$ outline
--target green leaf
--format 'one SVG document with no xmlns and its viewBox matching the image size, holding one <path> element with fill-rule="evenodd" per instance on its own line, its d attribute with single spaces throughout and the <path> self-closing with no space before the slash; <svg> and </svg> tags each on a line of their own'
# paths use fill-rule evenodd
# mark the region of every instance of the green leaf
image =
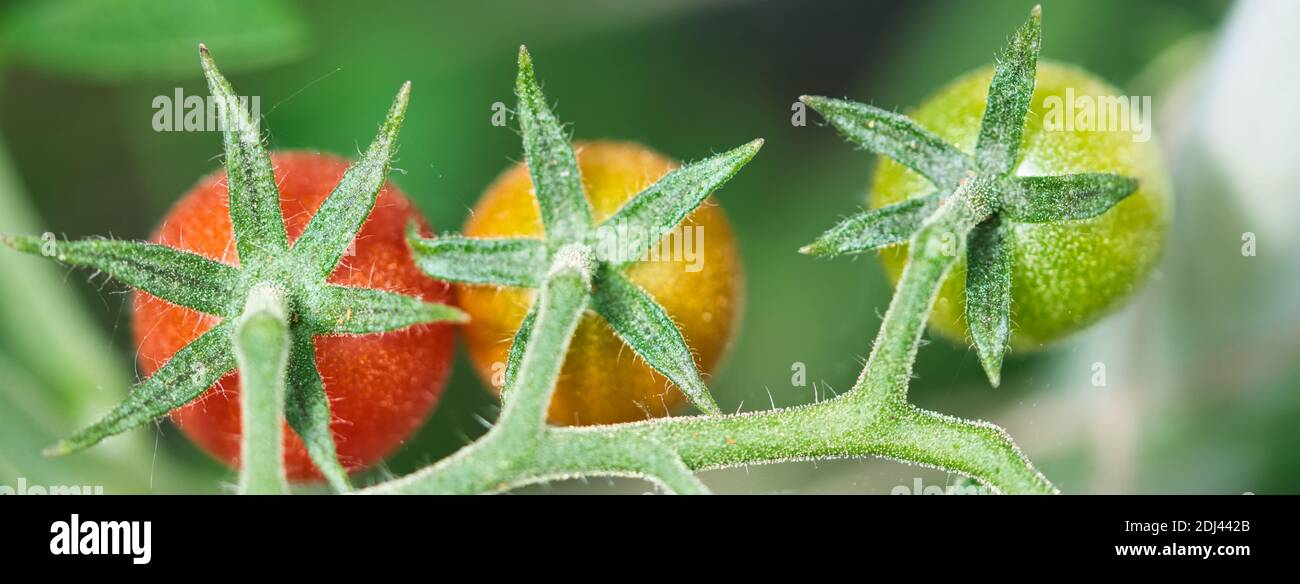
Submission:
<svg viewBox="0 0 1300 584">
<path fill-rule="evenodd" d="M 507 358 L 502 380 L 501 397 L 502 403 L 506 403 L 517 375 L 537 317 L 538 306 L 535 301 L 521 321 L 519 328 L 516 332 Z"/>
<path fill-rule="evenodd" d="M 1024 223 L 1038 223 L 1087 219 L 1100 215 L 1134 192 L 1138 186 L 1138 180 L 1118 175 L 1101 173 L 1085 173 L 1051 176 L 1015 177 L 1007 194 L 1004 212 L 1013 221 Z"/>
<path fill-rule="evenodd" d="M 864 211 L 847 218 L 820 236 L 816 241 L 801 248 L 800 253 L 828 257 L 860 253 L 907 242 L 910 237 L 938 207 L 939 195 L 929 194 L 877 209 Z"/>
<path fill-rule="evenodd" d="M 289 248 L 280 202 L 280 196 L 271 162 L 259 130 L 259 120 L 251 117 L 228 81 L 221 75 L 206 47 L 200 44 L 200 59 L 213 98 L 218 101 L 222 124 L 230 218 L 241 264 L 253 264 L 281 257 Z"/>
<path fill-rule="evenodd" d="M 290 426 L 302 440 L 311 459 L 333 489 L 340 493 L 350 490 L 347 472 L 339 461 L 334 437 L 330 426 L 331 416 L 328 398 L 316 362 L 315 348 L 310 334 L 296 329 L 292 345 L 287 378 L 289 382 L 285 403 L 285 416 Z"/>
<path fill-rule="evenodd" d="M 1000 369 L 1010 336 L 1011 279 L 1013 249 L 1008 227 L 998 214 L 976 225 L 968 236 L 966 284 L 966 320 L 982 365 L 991 384 L 996 388 L 1000 383 Z"/>
<path fill-rule="evenodd" d="M 976 148 L 977 158 L 982 171 L 999 175 L 1008 173 L 1014 168 L 1023 133 L 1025 120 L 1035 88 L 1037 60 L 1041 42 L 1041 7 L 1035 6 L 1026 22 L 1015 32 L 998 59 L 988 93 L 987 103 Z"/>
<path fill-rule="evenodd" d="M 966 155 L 907 117 L 872 106 L 856 102 L 804 95 L 801 100 L 819 112 L 845 137 L 871 151 L 893 159 L 917 172 L 941 189 L 950 188 L 967 175 L 971 165 Z"/>
<path fill-rule="evenodd" d="M 446 235 L 424 240 L 413 230 L 408 237 L 417 266 L 427 274 L 437 279 L 464 283 L 535 288 L 540 285 L 544 273 L 547 256 L 546 244 L 542 240 L 518 238 L 483 239 Z"/>
<path fill-rule="evenodd" d="M 637 261 L 642 253 L 679 224 L 714 191 L 722 186 L 755 156 L 763 144 L 763 140 L 758 139 L 724 153 L 674 170 L 624 204 L 618 211 L 601 225 L 597 233 L 598 237 L 617 237 L 617 242 L 627 244 L 618 246 L 620 258 L 602 258 L 617 266 Z"/>
<path fill-rule="evenodd" d="M 231 352 L 231 332 L 229 324 L 221 323 L 179 351 L 150 377 L 133 388 L 124 401 L 93 425 L 47 449 L 46 455 L 63 455 L 89 447 L 109 437 L 137 427 L 165 415 L 172 410 L 182 406 L 199 396 L 235 367 L 234 357 Z"/>
<path fill-rule="evenodd" d="M 679 388 L 699 410 L 709 414 L 720 414 L 719 409 L 701 378 L 692 354 L 681 333 L 667 313 L 646 293 L 616 270 L 605 269 L 600 272 L 593 297 L 593 308 L 605 319 L 620 338 L 652 367 Z"/>
<path fill-rule="evenodd" d="M 49 257 L 65 264 L 90 268 L 103 272 L 126 284 L 174 304 L 217 316 L 226 316 L 230 313 L 229 299 L 238 283 L 239 274 L 236 268 L 187 252 L 151 243 L 98 239 L 60 242 L 51 235 L 44 237 L 0 236 L 0 241 L 19 251 Z"/>
<path fill-rule="evenodd" d="M 311 275 L 323 280 L 329 277 L 373 210 L 376 199 L 387 178 L 398 135 L 409 101 L 410 81 L 402 85 L 377 136 L 360 159 L 346 171 L 342 179 L 312 218 L 303 234 L 295 243 L 291 252 L 292 256 L 305 265 Z"/>
<path fill-rule="evenodd" d="M 288 490 L 283 463 L 283 409 L 290 342 L 290 334 L 283 290 L 270 286 L 257 286 L 251 293 L 245 310 L 236 322 L 233 338 L 234 352 L 240 375 L 241 433 L 240 470 L 238 489 L 239 494 L 284 494 Z"/>
<path fill-rule="evenodd" d="M 535 78 L 532 59 L 526 48 L 521 46 L 518 59 L 519 70 L 516 85 L 518 100 L 517 112 L 523 137 L 524 153 L 547 238 L 554 243 L 578 242 L 591 226 L 591 214 L 583 189 L 579 168 L 569 138 L 548 106 Z"/>
<path fill-rule="evenodd" d="M 119 82 L 140 79 L 184 79 L 192 77 L 192 49 L 202 41 L 221 49 L 228 70 L 246 71 L 287 62 L 306 53 L 309 38 L 307 27 L 300 11 L 288 0 L 223 0 L 219 2 L 177 2 L 170 0 L 39 0 L 26 2 L 11 12 L 3 31 L 9 53 L 21 62 L 52 71 L 105 82 Z"/>
<path fill-rule="evenodd" d="M 371 288 L 358 288 L 333 285 L 326 285 L 321 288 L 312 300 L 311 318 L 314 334 L 370 334 L 394 331 L 416 325 L 444 322 L 464 323 L 468 321 L 468 315 L 456 308 L 443 304 L 426 302 L 418 298 Z"/>
</svg>

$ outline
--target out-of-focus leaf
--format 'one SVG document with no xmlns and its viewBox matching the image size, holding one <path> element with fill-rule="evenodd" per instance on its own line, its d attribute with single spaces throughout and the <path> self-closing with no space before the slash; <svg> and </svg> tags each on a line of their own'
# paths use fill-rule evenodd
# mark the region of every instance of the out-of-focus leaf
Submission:
<svg viewBox="0 0 1300 584">
<path fill-rule="evenodd" d="M 202 0 L 179 2 L 168 0 L 36 0 L 14 9 L 1 31 L 6 52 L 10 57 L 37 67 L 79 77 L 111 82 L 140 78 L 167 79 L 194 77 L 194 50 L 201 41 L 221 53 L 227 73 L 282 63 L 303 54 L 309 37 L 302 16 L 293 4 L 284 0 Z"/>
<path fill-rule="evenodd" d="M 148 460 L 123 457 L 101 452 L 77 458 L 47 458 L 42 456 L 40 448 L 71 429 L 57 402 L 50 400 L 38 381 L 16 363 L 0 352 L 0 485 L 18 490 L 20 482 L 25 486 L 79 484 L 84 481 L 103 487 L 105 493 L 133 492 L 148 489 Z"/>
<path fill-rule="evenodd" d="M 123 396 L 130 384 L 127 372 L 120 363 L 106 334 L 92 322 L 86 308 L 60 276 L 60 268 L 49 262 L 7 250 L 0 254 L 0 367 L 0 484 L 16 488 L 21 480 L 28 485 L 100 485 L 106 493 L 139 493 L 153 489 L 199 491 L 212 488 L 215 465 L 207 470 L 176 466 L 174 457 L 156 451 L 147 437 L 138 433 L 76 457 L 46 458 L 40 452 L 45 445 L 88 423 Z M 0 142 L 0 232 L 34 232 L 40 230 L 4 146 Z"/>
<path fill-rule="evenodd" d="M 85 307 L 60 277 L 60 269 L 42 258 L 33 258 L 5 249 L 0 255 L 0 340 L 0 348 L 28 370 L 46 390 L 43 399 L 56 404 L 73 425 L 88 423 L 98 411 L 112 405 L 131 384 L 110 348 L 109 339 L 92 321 Z M 13 233 L 36 232 L 40 231 L 4 145 L 0 143 L 0 231 Z"/>
</svg>

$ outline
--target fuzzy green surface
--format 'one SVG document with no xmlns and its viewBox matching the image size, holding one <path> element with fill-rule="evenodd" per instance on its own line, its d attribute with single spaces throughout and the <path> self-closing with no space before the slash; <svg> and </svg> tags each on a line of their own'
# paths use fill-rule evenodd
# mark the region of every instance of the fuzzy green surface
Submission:
<svg viewBox="0 0 1300 584">
<path fill-rule="evenodd" d="M 596 291 L 593 306 L 631 350 L 680 389 L 695 406 L 707 414 L 721 413 L 703 382 L 684 337 L 664 311 L 639 288 L 623 280 L 619 272 L 629 261 L 622 257 L 593 257 L 593 246 L 602 247 L 608 236 L 635 227 L 650 235 L 635 240 L 629 248 L 632 259 L 680 223 L 714 191 L 720 188 L 754 157 L 764 144 L 760 138 L 718 155 L 676 168 L 637 194 L 597 228 L 592 227 L 592 215 L 571 141 L 559 120 L 549 108 L 537 80 L 531 55 L 520 47 L 516 85 L 518 115 L 527 166 L 545 233 L 545 240 L 448 236 L 424 240 L 414 232 L 408 234 L 416 262 L 427 275 L 442 280 L 503 286 L 544 287 L 556 274 L 539 274 L 538 267 L 549 262 L 553 270 L 566 267 L 572 259 L 592 264 L 583 268 Z M 516 332 L 505 374 L 503 398 L 513 392 L 513 380 L 526 355 L 521 348 L 529 342 L 538 309 L 535 304 Z"/>
<path fill-rule="evenodd" d="M 1083 70 L 1058 63 L 1041 62 L 1016 168 L 1019 177 L 1090 172 L 1107 172 L 1137 178 L 1140 186 L 1133 194 L 1102 215 L 1088 220 L 1037 224 L 1013 223 L 1011 345 L 1020 350 L 1039 348 L 1083 328 L 1119 306 L 1141 286 L 1161 255 L 1172 210 L 1170 187 L 1155 140 L 1134 143 L 1132 131 L 1046 131 L 1043 125 L 1044 99 L 1055 94 L 1064 101 L 1067 88 L 1073 88 L 1075 96 L 1121 96 L 1122 92 Z M 992 71 L 991 67 L 965 74 L 922 103 L 910 116 L 922 125 L 968 154 L 975 148 Z M 966 258 L 961 258 L 944 281 L 931 318 L 932 328 L 954 340 L 967 340 L 965 317 Z M 869 204 L 877 208 L 934 192 L 931 183 L 895 161 L 882 158 L 872 183 Z M 907 245 L 881 251 L 881 258 L 891 279 L 896 283 L 907 258 Z"/>
</svg>

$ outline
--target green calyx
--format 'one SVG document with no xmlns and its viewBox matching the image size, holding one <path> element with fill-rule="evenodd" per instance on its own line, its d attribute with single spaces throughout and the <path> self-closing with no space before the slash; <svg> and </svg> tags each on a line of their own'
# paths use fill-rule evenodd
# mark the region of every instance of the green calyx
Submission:
<svg viewBox="0 0 1300 584">
<path fill-rule="evenodd" d="M 220 74 L 206 47 L 200 46 L 200 60 L 213 96 L 218 100 L 223 128 L 230 214 L 240 262 L 238 268 L 159 244 L 108 240 L 58 241 L 50 237 L 3 236 L 2 242 L 17 250 L 49 257 L 65 264 L 101 270 L 128 285 L 176 305 L 220 318 L 222 322 L 175 354 L 159 371 L 133 388 L 124 401 L 95 424 L 49 448 L 46 454 L 57 455 L 74 452 L 160 417 L 200 396 L 223 376 L 238 368 L 250 398 L 277 406 L 270 417 L 251 418 L 243 451 L 258 464 L 245 464 L 250 491 L 276 492 L 279 484 L 268 468 L 280 469 L 278 432 L 265 426 L 278 424 L 280 408 L 293 431 L 301 437 L 314 463 L 337 491 L 349 489 L 346 471 L 339 462 L 330 425 L 329 403 L 315 362 L 313 336 L 382 333 L 425 323 L 466 321 L 466 315 L 455 308 L 381 290 L 338 286 L 326 282 L 371 212 L 387 174 L 409 98 L 410 83 L 402 85 L 374 141 L 333 190 L 295 244 L 289 245 L 273 169 L 257 123 L 240 104 L 230 83 Z"/>
<path fill-rule="evenodd" d="M 537 287 L 538 292 L 508 354 L 502 414 L 486 435 L 455 454 L 417 472 L 360 491 L 375 494 L 487 493 L 563 478 L 602 476 L 643 477 L 674 493 L 709 493 L 694 472 L 706 469 L 810 459 L 875 456 L 941 468 L 974 478 L 998 493 L 1057 493 L 1056 488 L 1031 464 L 1004 430 L 986 422 L 964 420 L 917 408 L 906 400 L 916 352 L 940 282 L 953 262 L 943 236 L 956 231 L 966 232 L 992 213 L 987 180 L 939 156 L 929 170 L 952 178 L 953 192 L 945 198 L 932 197 L 898 213 L 867 219 L 866 224 L 890 226 L 898 235 L 865 234 L 878 240 L 913 238 L 915 251 L 882 323 L 869 358 L 853 388 L 828 400 L 796 407 L 730 414 L 663 418 L 613 425 L 555 427 L 545 424 L 546 410 L 576 324 L 588 306 L 605 318 L 635 351 L 658 369 L 696 375 L 688 353 L 681 349 L 680 334 L 655 303 L 621 274 L 621 263 L 591 255 L 599 247 L 584 238 L 587 212 L 566 215 L 544 209 L 584 201 L 582 197 L 565 195 L 559 203 L 543 200 L 547 187 L 536 188 L 548 239 L 472 239 L 454 236 L 412 241 L 421 267 L 436 277 L 469 283 Z M 757 142 L 670 174 L 631 200 L 616 215 L 649 227 L 670 227 L 751 154 Z M 521 54 L 520 114 L 534 185 L 582 184 L 562 181 L 577 174 L 565 140 L 555 140 L 557 154 L 534 159 L 532 141 L 559 134 L 558 127 L 541 131 L 529 121 L 540 118 L 528 106 L 542 102 L 532 79 L 531 60 Z M 881 137 L 883 146 L 902 152 L 910 144 L 905 135 L 891 130 Z M 957 152 L 937 139 L 913 147 L 939 153 Z M 828 248 L 862 246 L 850 240 L 827 242 Z M 893 122 L 906 119 L 884 112 L 880 119 Z M 551 226 L 561 215 L 568 218 L 558 230 Z M 536 176 L 540 172 L 558 172 L 559 177 Z"/>
<path fill-rule="evenodd" d="M 965 252 L 967 261 L 966 290 L 966 320 L 982 366 L 993 386 L 999 385 L 1001 364 L 1010 339 L 1011 276 L 1014 239 L 1007 232 L 1016 223 L 1037 223 L 1082 220 L 1100 215 L 1137 190 L 1137 180 L 1113 174 L 1093 173 L 1046 176 L 1016 176 L 1016 166 L 1027 114 L 1034 91 L 1041 37 L 1041 9 L 1035 6 L 1026 22 L 1015 32 L 997 60 L 974 153 L 968 155 L 906 117 L 865 104 L 808 95 L 800 99 L 821 113 L 846 138 L 872 151 L 889 157 L 921 175 L 933 185 L 934 193 L 850 216 L 799 251 L 826 257 L 866 252 L 913 241 L 923 226 L 933 222 L 941 207 L 959 200 L 973 211 L 969 221 L 952 225 L 947 235 L 950 254 Z"/>
<path fill-rule="evenodd" d="M 581 294 L 589 297 L 590 305 L 637 355 L 679 388 L 698 409 L 708 414 L 721 413 L 701 377 L 684 337 L 661 306 L 623 275 L 624 268 L 683 220 L 755 156 L 763 142 L 756 140 L 702 161 L 683 165 L 637 194 L 604 223 L 594 225 L 570 137 L 547 104 L 536 79 L 532 58 L 525 47 L 520 48 L 516 85 L 517 109 L 524 151 L 545 232 L 545 239 L 505 238 L 484 239 L 450 235 L 424 240 L 412 229 L 409 238 L 419 267 L 433 277 L 454 282 L 544 289 L 554 278 L 566 255 L 582 249 L 591 283 Z M 509 402 L 525 348 L 529 344 L 539 308 L 536 301 L 517 333 L 506 365 L 503 399 Z M 617 257 L 599 257 L 600 240 L 610 229 L 648 234 L 625 248 L 630 252 Z"/>
<path fill-rule="evenodd" d="M 757 141 L 671 173 L 629 201 L 609 222 L 594 226 L 570 142 L 537 87 L 530 56 L 521 49 L 517 89 L 524 148 L 546 234 L 544 239 L 474 239 L 454 235 L 422 240 L 413 229 L 409 238 L 419 267 L 435 277 L 465 283 L 526 287 L 538 290 L 509 353 L 502 414 L 484 436 L 440 461 L 414 473 L 364 489 L 362 493 L 489 493 L 562 478 L 613 476 L 646 478 L 675 493 L 708 493 L 695 471 L 784 461 L 873 456 L 944 469 L 1006 493 L 1057 493 L 1057 489 L 1039 472 L 1004 430 L 986 422 L 961 419 L 917 408 L 906 399 L 915 358 L 940 285 L 961 252 L 984 277 L 967 284 L 996 322 L 1006 269 L 1005 226 L 1016 221 L 1047 221 L 1099 213 L 1132 190 L 1124 178 L 1105 175 L 1017 178 L 1011 172 L 1025 112 L 1023 94 L 1032 93 L 1039 25 L 1037 8 L 999 63 L 1000 86 L 994 89 L 978 155 L 966 155 L 900 115 L 845 101 L 804 98 L 851 139 L 902 162 L 934 183 L 934 194 L 848 219 L 803 251 L 836 256 L 909 241 L 911 252 L 860 377 L 849 391 L 799 407 L 719 414 L 678 331 L 658 304 L 622 274 L 629 258 L 601 257 L 598 233 L 619 223 L 653 235 L 670 230 L 751 158 L 762 143 Z M 265 241 L 248 240 L 247 253 L 265 257 L 242 267 L 177 268 L 181 261 L 157 261 L 135 270 L 105 260 L 80 260 L 71 244 L 55 244 L 53 255 L 84 265 L 112 264 L 134 285 L 223 312 L 223 322 L 172 358 L 257 372 L 243 406 L 259 413 L 246 429 L 240 492 L 283 492 L 273 408 L 280 402 L 317 462 L 337 487 L 342 472 L 318 454 L 329 451 L 328 407 L 306 342 L 318 327 L 364 331 L 403 321 L 424 306 L 388 306 L 374 298 L 341 300 L 316 276 L 327 272 L 339 239 L 324 233 L 296 244 L 317 261 L 290 263 L 275 229 L 278 223 L 262 200 L 271 183 L 249 170 L 240 193 L 232 192 L 232 219 L 268 236 Z M 602 316 L 635 352 L 679 386 L 706 415 L 663 418 L 613 425 L 559 427 L 546 424 L 547 409 L 577 325 L 588 309 Z M 158 387 L 131 393 L 141 407 L 170 399 L 167 388 L 203 391 L 212 381 L 186 382 L 170 363 L 148 381 Z M 242 157 L 245 170 L 265 159 L 258 140 L 227 136 L 227 159 Z M 339 189 L 362 189 L 371 173 L 387 171 L 367 153 L 354 180 L 345 179 Z M 320 213 L 339 215 L 321 224 L 356 234 L 347 205 L 326 205 Z M 5 242 L 32 251 L 37 241 L 9 238 Z M 147 253 L 126 254 L 130 267 Z M 339 194 L 340 202 L 365 199 Z"/>
</svg>

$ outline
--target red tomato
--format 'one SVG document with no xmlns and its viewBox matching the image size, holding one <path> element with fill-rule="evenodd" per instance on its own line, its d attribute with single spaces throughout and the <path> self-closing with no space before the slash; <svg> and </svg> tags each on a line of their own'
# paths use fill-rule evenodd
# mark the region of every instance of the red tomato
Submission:
<svg viewBox="0 0 1300 584">
<path fill-rule="evenodd" d="M 317 337 L 315 343 L 317 361 L 331 405 L 333 432 L 341 462 L 350 472 L 364 468 L 387 456 L 420 426 L 436 403 L 444 387 L 453 354 L 453 335 L 449 324 L 419 326 L 380 335 Z M 370 287 L 418 297 L 430 302 L 449 303 L 451 296 L 448 284 L 430 279 L 414 265 L 405 236 L 406 224 L 415 219 L 432 236 L 415 207 L 391 182 L 380 191 L 375 208 L 358 235 L 354 252 L 345 256 L 328 281 L 353 287 Z M 189 251 L 236 266 L 238 262 L 227 205 L 226 172 L 222 170 L 202 179 L 166 216 L 150 241 Z M 304 152 L 279 152 L 271 155 L 290 242 L 295 241 L 343 175 L 350 162 L 332 155 Z M 144 374 L 152 374 L 174 354 L 216 324 L 220 319 L 175 306 L 143 292 L 135 292 L 132 317 L 139 362 Z M 241 431 L 238 372 L 228 374 L 199 398 L 172 413 L 172 420 L 207 452 L 230 465 L 238 466 Z M 299 437 L 285 426 L 285 466 L 289 480 L 301 481 L 320 478 Z"/>
</svg>

